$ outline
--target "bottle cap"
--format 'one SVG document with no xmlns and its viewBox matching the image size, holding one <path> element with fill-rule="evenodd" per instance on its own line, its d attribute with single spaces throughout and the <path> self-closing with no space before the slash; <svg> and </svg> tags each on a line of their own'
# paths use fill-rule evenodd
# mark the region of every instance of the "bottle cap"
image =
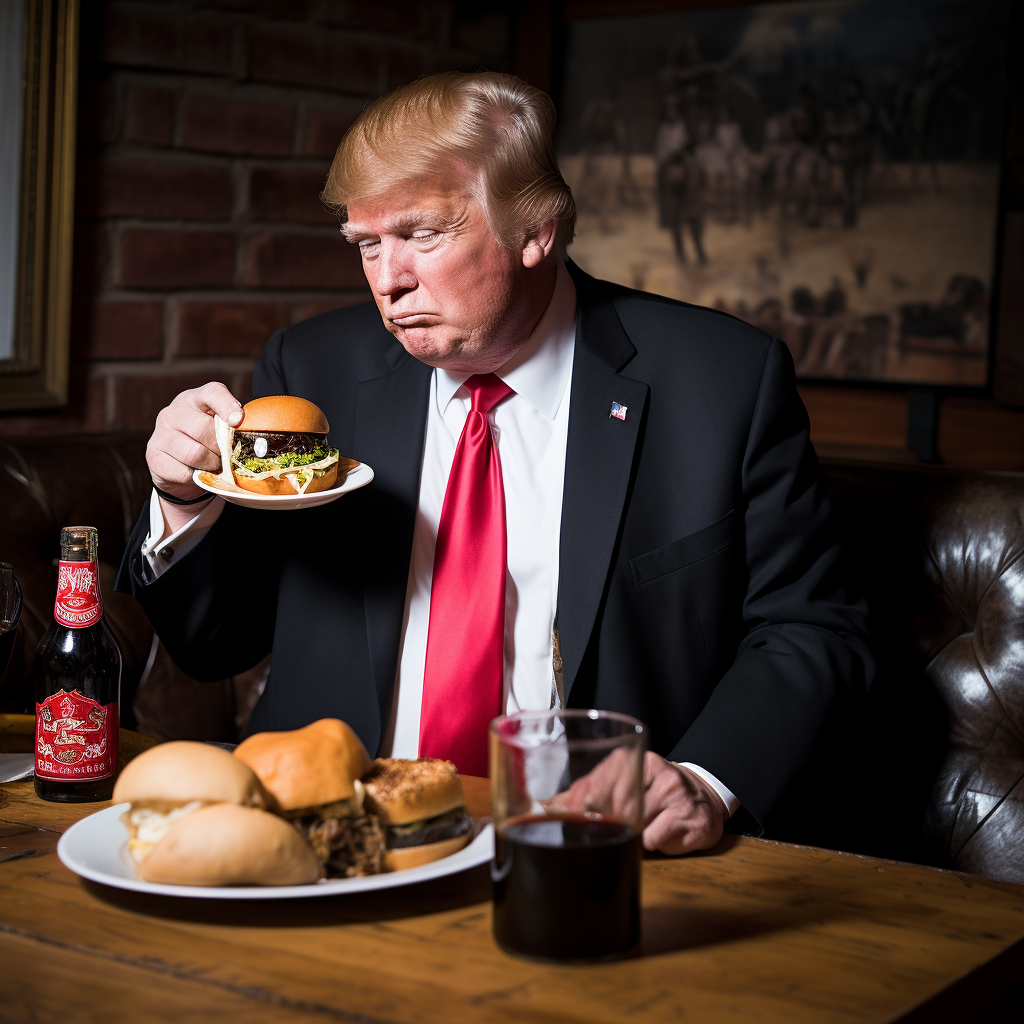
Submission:
<svg viewBox="0 0 1024 1024">
<path fill-rule="evenodd" d="M 98 553 L 98 532 L 96 528 L 91 526 L 71 526 L 62 528 L 61 535 L 61 560 L 66 561 L 97 561 Z"/>
</svg>

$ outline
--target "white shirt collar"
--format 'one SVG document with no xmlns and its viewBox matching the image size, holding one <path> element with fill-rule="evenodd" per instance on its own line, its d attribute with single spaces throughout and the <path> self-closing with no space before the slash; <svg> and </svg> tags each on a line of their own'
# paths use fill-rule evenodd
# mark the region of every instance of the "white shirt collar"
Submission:
<svg viewBox="0 0 1024 1024">
<path fill-rule="evenodd" d="M 554 419 L 568 385 L 575 337 L 576 293 L 573 281 L 563 261 L 558 261 L 554 292 L 544 312 L 525 344 L 510 360 L 496 371 L 496 375 L 508 384 L 513 390 L 549 419 Z M 453 374 L 441 367 L 435 370 L 437 404 L 441 414 L 471 374 Z"/>
</svg>

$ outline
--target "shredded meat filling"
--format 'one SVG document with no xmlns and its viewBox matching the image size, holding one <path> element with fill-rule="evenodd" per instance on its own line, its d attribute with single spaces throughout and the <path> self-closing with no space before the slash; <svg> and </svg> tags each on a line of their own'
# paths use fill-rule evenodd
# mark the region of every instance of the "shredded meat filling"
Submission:
<svg viewBox="0 0 1024 1024">
<path fill-rule="evenodd" d="M 354 877 L 381 873 L 384 869 L 385 833 L 376 815 L 365 814 L 357 817 L 333 818 L 323 819 L 317 816 L 307 816 L 292 822 L 307 841 L 320 861 L 327 877 Z"/>
</svg>

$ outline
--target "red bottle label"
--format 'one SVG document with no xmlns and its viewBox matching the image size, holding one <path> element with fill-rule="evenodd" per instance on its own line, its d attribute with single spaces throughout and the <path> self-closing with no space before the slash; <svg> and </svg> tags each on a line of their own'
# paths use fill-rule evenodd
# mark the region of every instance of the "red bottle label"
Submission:
<svg viewBox="0 0 1024 1024">
<path fill-rule="evenodd" d="M 58 582 L 54 611 L 56 622 L 71 628 L 83 628 L 99 622 L 102 617 L 103 609 L 98 587 L 97 564 L 93 562 L 79 562 L 59 561 Z"/>
<path fill-rule="evenodd" d="M 88 781 L 106 778 L 116 773 L 118 765 L 118 707 L 116 703 L 103 706 L 93 699 L 82 695 L 76 690 L 69 692 L 61 690 L 36 705 L 35 760 L 35 775 L 40 778 L 55 781 Z"/>
</svg>

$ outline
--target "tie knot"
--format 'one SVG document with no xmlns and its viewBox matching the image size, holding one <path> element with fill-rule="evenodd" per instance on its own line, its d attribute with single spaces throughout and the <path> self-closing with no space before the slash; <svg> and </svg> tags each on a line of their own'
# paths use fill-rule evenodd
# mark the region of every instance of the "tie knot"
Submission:
<svg viewBox="0 0 1024 1024">
<path fill-rule="evenodd" d="M 512 393 L 512 389 L 503 381 L 492 373 L 490 374 L 474 375 L 467 379 L 464 385 L 470 393 L 472 410 L 481 412 L 486 415 L 496 404 Z"/>
</svg>

